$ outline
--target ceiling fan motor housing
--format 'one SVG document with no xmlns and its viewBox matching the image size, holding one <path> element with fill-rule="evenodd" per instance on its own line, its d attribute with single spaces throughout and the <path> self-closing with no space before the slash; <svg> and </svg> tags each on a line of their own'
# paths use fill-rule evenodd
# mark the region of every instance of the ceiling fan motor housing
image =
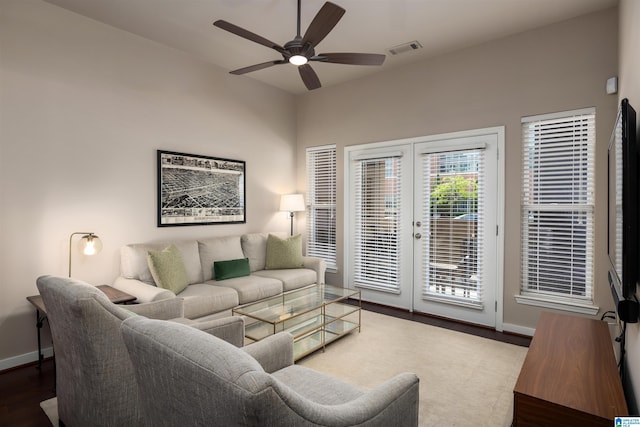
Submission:
<svg viewBox="0 0 640 427">
<path fill-rule="evenodd" d="M 296 38 L 288 42 L 283 46 L 286 51 L 285 53 L 282 53 L 284 58 L 287 59 L 292 56 L 299 55 L 309 58 L 315 55 L 315 52 L 312 46 L 307 43 L 306 45 L 303 45 L 301 36 L 296 36 Z"/>
</svg>

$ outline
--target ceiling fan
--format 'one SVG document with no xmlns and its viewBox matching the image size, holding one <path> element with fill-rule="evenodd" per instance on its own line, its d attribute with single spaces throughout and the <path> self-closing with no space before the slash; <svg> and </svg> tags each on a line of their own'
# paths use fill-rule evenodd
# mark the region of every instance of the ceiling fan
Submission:
<svg viewBox="0 0 640 427">
<path fill-rule="evenodd" d="M 385 55 L 381 54 L 357 53 L 323 53 L 316 55 L 315 48 L 328 34 L 336 25 L 346 11 L 342 7 L 327 1 L 313 19 L 304 35 L 300 33 L 301 0 L 298 0 L 297 23 L 297 33 L 294 39 L 281 46 L 263 37 L 223 20 L 214 21 L 213 25 L 246 39 L 273 49 L 282 55 L 282 59 L 270 61 L 238 69 L 229 73 L 239 75 L 267 68 L 276 65 L 290 63 L 297 66 L 303 82 L 309 90 L 320 88 L 321 84 L 319 78 L 308 62 L 313 61 L 342 64 L 361 65 L 381 65 L 385 59 Z"/>
</svg>

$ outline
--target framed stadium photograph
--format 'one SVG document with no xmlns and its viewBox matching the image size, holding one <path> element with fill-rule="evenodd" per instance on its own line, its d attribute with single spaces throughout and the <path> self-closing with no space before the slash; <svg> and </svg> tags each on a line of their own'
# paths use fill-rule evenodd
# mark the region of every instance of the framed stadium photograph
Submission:
<svg viewBox="0 0 640 427">
<path fill-rule="evenodd" d="M 157 150 L 158 185 L 158 227 L 194 225 L 246 223 L 245 162 L 243 161 Z"/>
</svg>

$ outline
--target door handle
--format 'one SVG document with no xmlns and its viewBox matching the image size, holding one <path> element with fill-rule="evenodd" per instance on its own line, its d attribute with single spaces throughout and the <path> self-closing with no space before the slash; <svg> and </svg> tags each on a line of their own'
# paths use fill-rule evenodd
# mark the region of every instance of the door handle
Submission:
<svg viewBox="0 0 640 427">
<path fill-rule="evenodd" d="M 422 236 L 421 233 L 415 233 L 414 235 L 415 239 L 419 240 L 419 238 L 420 240 Z"/>
</svg>

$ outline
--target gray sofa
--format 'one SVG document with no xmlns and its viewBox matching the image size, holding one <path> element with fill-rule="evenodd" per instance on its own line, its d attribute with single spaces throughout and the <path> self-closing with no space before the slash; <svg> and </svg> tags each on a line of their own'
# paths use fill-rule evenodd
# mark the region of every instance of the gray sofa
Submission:
<svg viewBox="0 0 640 427">
<path fill-rule="evenodd" d="M 55 350 L 56 376 L 56 392 L 59 418 L 67 427 L 84 426 L 133 426 L 148 425 L 141 411 L 140 397 L 147 391 L 139 391 L 134 376 L 133 368 L 123 341 L 120 326 L 123 320 L 132 317 L 153 317 L 187 325 L 218 337 L 236 346 L 243 345 L 244 323 L 240 317 L 230 317 L 199 322 L 183 318 L 183 300 L 179 298 L 134 305 L 118 306 L 110 302 L 104 293 L 93 286 L 73 279 L 53 276 L 42 276 L 37 279 L 37 286 L 46 308 Z M 252 345 L 253 351 L 259 351 L 261 347 Z M 258 344 L 267 345 L 266 339 Z"/>
<path fill-rule="evenodd" d="M 324 260 L 312 257 L 303 257 L 303 264 L 302 268 L 278 269 L 265 269 L 266 262 L 268 234 L 273 234 L 281 238 L 287 238 L 286 233 L 250 233 L 242 235 L 209 238 L 126 245 L 121 250 L 121 275 L 115 281 L 112 286 L 137 297 L 136 302 L 149 302 L 180 297 L 184 299 L 184 314 L 186 318 L 203 320 L 230 315 L 229 310 L 239 305 L 256 301 L 316 283 L 324 283 L 326 266 Z M 147 252 L 161 250 L 171 244 L 175 245 L 181 254 L 188 277 L 189 286 L 178 294 L 156 286 L 147 262 Z M 248 257 L 251 275 L 223 280 L 214 280 L 213 263 L 217 261 L 234 260 Z"/>
<path fill-rule="evenodd" d="M 139 388 L 146 391 L 141 400 L 141 409 L 147 422 L 154 426 L 355 426 L 418 426 L 419 380 L 415 374 L 406 373 L 397 375 L 369 391 L 363 391 L 337 379 L 293 363 L 293 339 L 288 333 L 281 333 L 271 336 L 271 344 L 258 352 L 246 352 L 219 339 L 183 325 L 138 317 L 125 320 L 121 326 L 124 341 L 134 367 L 134 374 Z M 261 341 L 246 348 L 253 348 Z"/>
</svg>

